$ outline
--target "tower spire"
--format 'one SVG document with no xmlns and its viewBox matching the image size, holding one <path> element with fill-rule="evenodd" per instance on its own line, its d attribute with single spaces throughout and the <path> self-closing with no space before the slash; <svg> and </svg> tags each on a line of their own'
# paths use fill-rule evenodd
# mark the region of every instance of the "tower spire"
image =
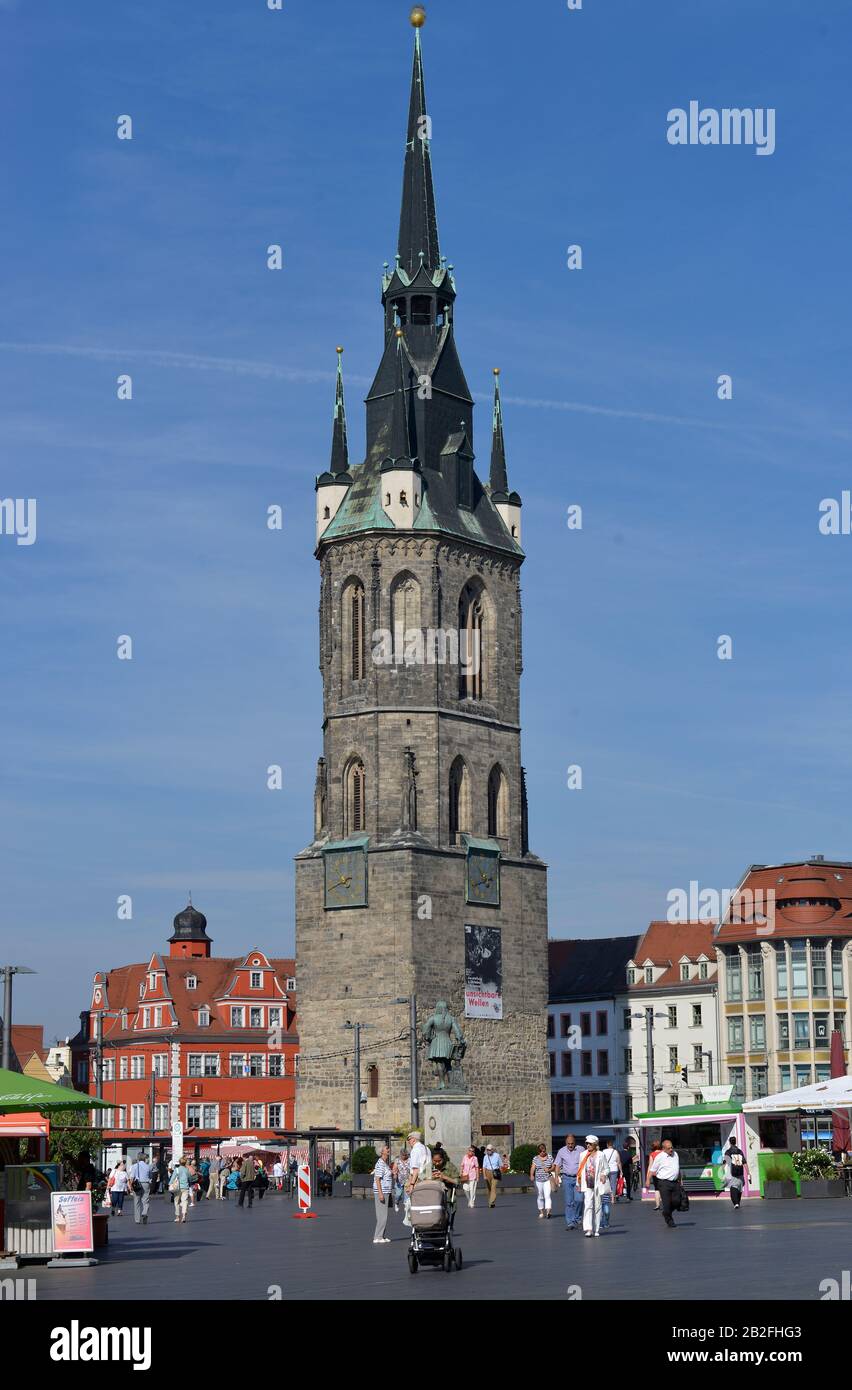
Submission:
<svg viewBox="0 0 852 1390">
<path fill-rule="evenodd" d="M 398 248 L 399 264 L 411 279 L 421 264 L 430 272 L 438 270 L 441 264 L 430 148 L 430 122 L 427 114 L 420 31 L 426 17 L 422 7 L 415 7 L 411 14 L 411 22 L 415 28 L 415 41 L 404 172 Z"/>
<path fill-rule="evenodd" d="M 414 456 L 412 452 L 407 408 L 404 369 L 403 336 L 402 330 L 397 330 L 397 379 L 393 398 L 390 437 L 389 457 L 396 466 L 413 461 Z"/>
<path fill-rule="evenodd" d="M 492 501 L 508 499 L 508 483 L 502 411 L 499 382 L 500 368 L 495 368 L 494 373 L 495 387 L 492 432 L 492 447 L 490 469 L 490 486 Z"/>
<path fill-rule="evenodd" d="M 337 372 L 335 402 L 333 420 L 333 432 L 330 467 L 330 472 L 335 475 L 348 473 L 348 447 L 342 369 L 342 361 L 343 347 L 337 347 Z"/>
</svg>

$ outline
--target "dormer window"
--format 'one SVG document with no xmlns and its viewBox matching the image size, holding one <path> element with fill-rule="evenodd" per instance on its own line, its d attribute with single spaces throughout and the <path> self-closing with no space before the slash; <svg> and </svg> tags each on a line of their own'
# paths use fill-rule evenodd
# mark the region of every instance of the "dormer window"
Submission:
<svg viewBox="0 0 852 1390">
<path fill-rule="evenodd" d="M 250 977 L 250 987 L 253 989 L 261 989 L 263 985 L 263 975 L 261 971 L 256 971 L 252 970 Z"/>
<path fill-rule="evenodd" d="M 680 976 L 682 982 L 688 982 L 690 977 L 690 968 L 688 963 L 681 963 Z"/>
<path fill-rule="evenodd" d="M 653 966 L 645 966 L 645 984 L 653 984 Z"/>
<path fill-rule="evenodd" d="M 209 1008 L 207 1006 L 203 1006 L 198 1013 L 198 1023 L 199 1027 L 206 1027 L 210 1026 L 210 1021 L 211 1017 Z"/>
<path fill-rule="evenodd" d="M 157 985 L 157 976 L 155 972 L 150 972 L 148 976 L 148 985 L 151 990 L 156 989 Z"/>
<path fill-rule="evenodd" d="M 144 981 L 141 981 L 139 987 L 139 997 L 142 998 L 145 992 L 145 985 Z"/>
<path fill-rule="evenodd" d="M 194 975 L 190 975 L 186 977 L 186 988 L 189 990 L 195 990 L 197 987 L 197 977 Z"/>
<path fill-rule="evenodd" d="M 287 991 L 295 991 L 296 987 L 296 981 L 295 977 L 287 977 L 286 982 L 286 987 Z"/>
<path fill-rule="evenodd" d="M 630 986 L 636 983 L 636 970 L 632 968 L 627 970 L 627 981 Z"/>
</svg>

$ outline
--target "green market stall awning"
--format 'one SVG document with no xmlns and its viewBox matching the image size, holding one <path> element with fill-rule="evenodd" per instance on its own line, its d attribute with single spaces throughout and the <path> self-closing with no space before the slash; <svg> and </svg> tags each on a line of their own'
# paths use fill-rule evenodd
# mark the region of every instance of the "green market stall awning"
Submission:
<svg viewBox="0 0 852 1390">
<path fill-rule="evenodd" d="M 66 1087 L 42 1081 L 13 1071 L 0 1068 L 0 1113 L 21 1113 L 36 1112 L 44 1114 L 66 1111 L 75 1111 L 93 1109 L 109 1109 L 108 1103 L 93 1096 L 77 1092 Z"/>
<path fill-rule="evenodd" d="M 721 1117 L 739 1114 L 742 1110 L 742 1104 L 730 1100 L 722 1102 L 703 1103 L 687 1106 L 677 1107 L 656 1111 L 639 1113 L 634 1117 L 638 1121 L 644 1121 L 652 1123 L 659 1119 L 695 1119 Z"/>
</svg>

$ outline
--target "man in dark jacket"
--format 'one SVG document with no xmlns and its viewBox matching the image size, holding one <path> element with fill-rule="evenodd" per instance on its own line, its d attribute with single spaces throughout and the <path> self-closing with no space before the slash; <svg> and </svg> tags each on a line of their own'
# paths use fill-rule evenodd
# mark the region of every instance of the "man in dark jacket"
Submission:
<svg viewBox="0 0 852 1390">
<path fill-rule="evenodd" d="M 254 1162 L 249 1155 L 244 1155 L 239 1172 L 239 1191 L 238 1206 L 243 1208 L 247 1192 L 249 1208 L 251 1208 L 253 1203 L 257 1173 Z"/>
</svg>

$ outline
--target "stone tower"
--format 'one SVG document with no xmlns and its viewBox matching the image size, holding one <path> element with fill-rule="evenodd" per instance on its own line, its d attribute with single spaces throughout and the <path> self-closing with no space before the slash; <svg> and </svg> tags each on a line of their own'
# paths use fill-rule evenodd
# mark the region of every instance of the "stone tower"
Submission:
<svg viewBox="0 0 852 1390">
<path fill-rule="evenodd" d="M 550 1119 L 546 1044 L 547 962 L 546 868 L 528 847 L 525 785 L 520 751 L 521 599 L 521 498 L 509 489 L 498 373 L 495 377 L 489 482 L 474 470 L 473 402 L 458 356 L 454 327 L 456 283 L 439 246 L 419 27 L 415 41 L 398 252 L 382 281 L 385 349 L 366 403 L 366 459 L 350 466 L 340 349 L 330 466 L 317 480 L 317 557 L 320 567 L 319 657 L 323 683 L 323 755 L 317 766 L 313 843 L 296 857 L 296 944 L 301 1048 L 297 1124 L 353 1126 L 353 1047 L 347 1024 L 360 1023 L 363 1124 L 369 1128 L 404 1125 L 410 1117 L 409 998 L 415 995 L 421 1024 L 443 998 L 463 1025 L 467 1046 L 464 1068 L 476 1138 L 490 1125 L 511 1125 L 516 1142 L 549 1137 Z M 432 1089 L 432 1069 L 421 1047 L 417 1092 Z"/>
</svg>

